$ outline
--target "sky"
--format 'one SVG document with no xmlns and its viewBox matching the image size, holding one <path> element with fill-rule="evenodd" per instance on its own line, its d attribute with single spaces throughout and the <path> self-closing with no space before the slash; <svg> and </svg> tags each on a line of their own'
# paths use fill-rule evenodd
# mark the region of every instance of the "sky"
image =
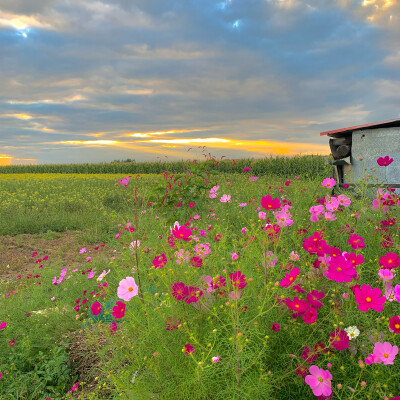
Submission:
<svg viewBox="0 0 400 400">
<path fill-rule="evenodd" d="M 93 162 L 132 159 L 138 161 L 188 159 L 205 149 L 216 157 L 238 158 L 263 157 L 273 155 L 328 154 L 327 138 L 318 134 L 323 131 L 400 117 L 400 0 L 112 0 L 0 0 L 0 164 L 61 163 Z"/>
</svg>

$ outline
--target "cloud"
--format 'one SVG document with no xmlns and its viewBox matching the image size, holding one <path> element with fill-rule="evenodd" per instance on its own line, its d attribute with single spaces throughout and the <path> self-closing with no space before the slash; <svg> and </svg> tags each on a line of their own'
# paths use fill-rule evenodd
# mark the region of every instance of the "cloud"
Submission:
<svg viewBox="0 0 400 400">
<path fill-rule="evenodd" d="M 39 162 L 92 160 L 96 161 L 122 158 L 151 159 L 158 156 L 185 157 L 187 153 L 184 147 L 204 143 L 217 152 L 225 152 L 227 156 L 255 154 L 294 154 L 311 151 L 321 152 L 328 147 L 325 139 L 319 137 L 319 132 L 356 124 L 389 119 L 398 116 L 400 33 L 397 19 L 400 14 L 399 1 L 377 0 L 308 0 L 241 0 L 223 1 L 205 0 L 201 2 L 178 0 L 116 0 L 112 2 L 96 0 L 38 0 L 27 2 L 22 0 L 0 1 L 0 49 L 5 56 L 0 64 L 0 152 L 12 153 L 15 158 L 37 158 Z M 227 140 L 225 142 L 209 142 L 210 138 Z M 20 36 L 25 29 L 28 37 Z"/>
</svg>

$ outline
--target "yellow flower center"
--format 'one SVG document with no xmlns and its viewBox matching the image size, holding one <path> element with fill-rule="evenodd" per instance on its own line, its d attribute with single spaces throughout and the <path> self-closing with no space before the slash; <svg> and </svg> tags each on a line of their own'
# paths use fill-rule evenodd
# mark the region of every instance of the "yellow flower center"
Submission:
<svg viewBox="0 0 400 400">
<path fill-rule="evenodd" d="M 299 308 L 299 305 L 297 304 L 294 306 L 297 308 Z"/>
<path fill-rule="evenodd" d="M 133 289 L 134 288 L 130 287 L 128 289 L 129 292 L 133 291 Z"/>
<path fill-rule="evenodd" d="M 387 358 L 390 356 L 386 353 L 385 353 L 382 355 L 386 358 Z"/>
<path fill-rule="evenodd" d="M 368 303 L 372 301 L 373 300 L 369 297 L 367 297 L 366 299 L 366 303 L 367 301 Z"/>
<path fill-rule="evenodd" d="M 342 269 L 341 267 L 338 267 L 337 270 L 338 271 L 340 272 Z"/>
<path fill-rule="evenodd" d="M 289 280 L 292 281 L 293 279 L 293 277 L 290 277 Z"/>
<path fill-rule="evenodd" d="M 400 324 L 396 324 L 393 326 L 397 329 L 400 329 Z"/>
<path fill-rule="evenodd" d="M 340 338 L 338 337 L 337 336 L 336 341 L 340 341 Z"/>
<path fill-rule="evenodd" d="M 323 382 L 323 378 L 321 377 L 319 377 L 318 380 L 319 382 Z"/>
</svg>

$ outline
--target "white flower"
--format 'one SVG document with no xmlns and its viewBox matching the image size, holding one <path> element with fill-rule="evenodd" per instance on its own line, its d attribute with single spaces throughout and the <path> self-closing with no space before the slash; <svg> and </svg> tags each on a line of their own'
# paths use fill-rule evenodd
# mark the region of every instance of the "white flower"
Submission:
<svg viewBox="0 0 400 400">
<path fill-rule="evenodd" d="M 359 336 L 360 332 L 358 328 L 355 326 L 351 326 L 349 327 L 344 329 L 346 332 L 350 340 L 354 339 Z"/>
</svg>

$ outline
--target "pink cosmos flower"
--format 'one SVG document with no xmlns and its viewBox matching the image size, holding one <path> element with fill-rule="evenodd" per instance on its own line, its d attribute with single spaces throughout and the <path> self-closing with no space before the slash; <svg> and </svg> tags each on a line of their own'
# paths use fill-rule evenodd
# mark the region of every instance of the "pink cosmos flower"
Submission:
<svg viewBox="0 0 400 400">
<path fill-rule="evenodd" d="M 400 302 L 400 285 L 396 285 L 394 289 L 394 296 L 397 301 Z"/>
<path fill-rule="evenodd" d="M 213 290 L 226 286 L 226 279 L 221 276 L 218 276 L 218 275 L 213 278 L 212 279 L 212 283 L 211 283 Z"/>
<path fill-rule="evenodd" d="M 344 330 L 335 329 L 335 331 L 330 333 L 330 336 L 329 341 L 331 342 L 331 346 L 337 350 L 343 350 L 348 348 L 350 339 L 346 331 Z"/>
<path fill-rule="evenodd" d="M 239 299 L 240 299 L 241 295 L 241 291 L 232 291 L 229 293 L 229 297 L 230 296 L 232 300 Z"/>
<path fill-rule="evenodd" d="M 158 268 L 163 268 L 167 262 L 167 258 L 164 252 L 163 254 L 162 254 L 158 256 L 157 255 L 155 259 L 153 259 L 152 263 L 156 270 Z"/>
<path fill-rule="evenodd" d="M 125 313 L 125 309 L 126 307 L 125 303 L 124 303 L 120 301 L 116 301 L 116 305 L 112 308 L 112 314 L 116 320 L 124 317 Z"/>
<path fill-rule="evenodd" d="M 232 253 L 232 261 L 234 261 L 238 259 L 238 254 L 236 253 Z"/>
<path fill-rule="evenodd" d="M 325 208 L 329 211 L 335 211 L 338 209 L 339 205 L 339 204 L 338 200 L 334 197 L 327 197 L 325 201 Z"/>
<path fill-rule="evenodd" d="M 333 280 L 337 282 L 350 282 L 354 278 L 355 278 L 357 273 L 355 268 L 352 263 L 348 261 L 342 256 L 338 256 L 336 257 L 331 257 L 331 259 L 326 275 L 328 279 Z"/>
<path fill-rule="evenodd" d="M 285 303 L 288 308 L 298 313 L 302 313 L 306 311 L 308 309 L 309 305 L 305 300 L 302 300 L 297 297 L 293 297 L 295 298 L 292 300 L 289 298 L 285 299 Z"/>
<path fill-rule="evenodd" d="M 119 184 L 121 184 L 121 185 L 126 187 L 128 185 L 130 178 L 130 176 L 126 176 L 128 177 L 125 177 L 120 180 L 119 179 Z"/>
<path fill-rule="evenodd" d="M 266 218 L 266 213 L 261 211 L 258 213 L 258 218 L 262 220 L 265 220 Z"/>
<path fill-rule="evenodd" d="M 130 301 L 132 297 L 136 296 L 138 293 L 138 287 L 135 282 L 135 279 L 132 277 L 127 277 L 119 282 L 119 286 L 117 290 L 117 296 L 121 299 L 125 301 Z"/>
<path fill-rule="evenodd" d="M 267 195 L 267 196 L 262 197 L 260 203 L 263 208 L 267 210 L 275 210 L 280 208 L 281 207 L 281 203 L 279 199 L 280 198 L 274 198 L 273 200 L 271 195 Z"/>
<path fill-rule="evenodd" d="M 0 325 L 0 330 L 4 329 L 7 325 L 7 322 L 1 322 Z"/>
<path fill-rule="evenodd" d="M 330 396 L 332 392 L 331 385 L 332 376 L 329 370 L 324 370 L 315 365 L 311 365 L 309 369 L 310 375 L 305 376 L 305 382 L 311 387 L 312 391 L 315 396 Z"/>
<path fill-rule="evenodd" d="M 221 198 L 220 197 L 220 202 L 221 202 L 225 203 L 230 202 L 231 198 L 231 195 L 223 194 Z"/>
<path fill-rule="evenodd" d="M 346 207 L 348 207 L 351 203 L 351 199 L 346 196 L 342 194 L 337 197 L 337 200 L 341 206 Z"/>
<path fill-rule="evenodd" d="M 306 298 L 307 302 L 309 303 L 311 308 L 317 309 L 321 308 L 323 305 L 323 303 L 319 301 L 321 299 L 325 297 L 325 294 L 322 292 L 318 292 L 317 290 L 313 290 L 311 293 L 307 293 Z"/>
<path fill-rule="evenodd" d="M 357 249 L 363 248 L 365 247 L 364 238 L 355 234 L 353 234 L 349 236 L 349 240 L 347 241 L 351 246 L 352 248 L 356 250 Z"/>
<path fill-rule="evenodd" d="M 243 170 L 245 172 L 249 172 L 250 171 L 250 167 L 244 167 Z"/>
<path fill-rule="evenodd" d="M 214 363 L 218 363 L 220 359 L 220 357 L 218 356 L 214 356 L 216 357 L 212 357 L 212 362 Z"/>
<path fill-rule="evenodd" d="M 109 330 L 111 335 L 114 335 L 117 330 L 117 328 L 118 326 L 116 321 L 113 321 L 109 326 Z"/>
<path fill-rule="evenodd" d="M 296 279 L 300 271 L 298 267 L 294 267 L 291 271 L 285 274 L 285 278 L 282 279 L 280 283 L 280 286 L 283 287 L 289 287 Z"/>
<path fill-rule="evenodd" d="M 287 186 L 289 186 L 291 183 L 291 181 L 288 180 L 283 183 Z"/>
<path fill-rule="evenodd" d="M 390 269 L 399 267 L 400 265 L 400 260 L 399 256 L 395 253 L 387 252 L 385 256 L 381 256 L 380 258 L 379 265 L 383 267 L 384 268 Z"/>
<path fill-rule="evenodd" d="M 97 315 L 101 313 L 102 307 L 100 303 L 96 301 L 96 302 L 93 303 L 91 307 L 91 311 L 93 315 Z"/>
<path fill-rule="evenodd" d="M 193 256 L 190 260 L 191 265 L 196 268 L 200 268 L 203 264 L 203 259 L 199 256 Z"/>
<path fill-rule="evenodd" d="M 192 231 L 184 226 L 181 226 L 175 225 L 173 229 L 171 229 L 171 232 L 174 237 L 178 239 L 181 239 L 185 241 L 190 241 L 191 239 Z"/>
<path fill-rule="evenodd" d="M 393 317 L 389 319 L 389 331 L 399 334 L 400 334 L 400 317 L 398 316 L 393 316 Z"/>
<path fill-rule="evenodd" d="M 382 343 L 380 342 L 376 342 L 374 348 L 373 355 L 375 359 L 375 363 L 382 363 L 386 365 L 389 364 L 393 364 L 394 359 L 398 353 L 398 347 L 396 346 L 391 345 L 391 343 L 387 342 Z"/>
<path fill-rule="evenodd" d="M 335 186 L 336 182 L 335 179 L 331 178 L 325 178 L 321 183 L 321 185 L 327 187 L 327 188 L 331 188 L 331 187 Z"/>
<path fill-rule="evenodd" d="M 182 282 L 177 282 L 172 285 L 172 293 L 173 297 L 177 300 L 181 300 L 185 298 L 189 295 L 189 288 Z"/>
<path fill-rule="evenodd" d="M 280 328 L 280 324 L 278 323 L 273 323 L 271 329 L 272 331 L 279 332 Z"/>
<path fill-rule="evenodd" d="M 82 254 L 86 252 L 86 248 L 81 248 L 83 249 L 80 249 L 79 253 Z"/>
<path fill-rule="evenodd" d="M 253 181 L 257 181 L 259 178 L 255 176 L 253 176 L 248 178 L 250 179 L 248 180 Z"/>
<path fill-rule="evenodd" d="M 184 351 L 186 355 L 192 354 L 193 353 L 195 349 L 194 346 L 193 346 L 189 344 L 185 344 L 184 349 L 185 349 Z"/>
<path fill-rule="evenodd" d="M 381 268 L 378 273 L 379 277 L 386 282 L 391 281 L 394 277 L 395 275 L 388 269 Z"/>
<path fill-rule="evenodd" d="M 367 312 L 370 308 L 380 313 L 384 309 L 385 297 L 381 295 L 381 289 L 377 288 L 372 289 L 370 285 L 363 284 L 359 289 L 358 287 L 354 288 L 354 292 L 357 304 L 360 311 Z"/>
<path fill-rule="evenodd" d="M 352 263 L 355 267 L 364 263 L 364 259 L 362 255 L 360 254 L 356 255 L 356 253 L 350 253 L 344 252 L 343 254 L 347 261 L 351 261 Z"/>
<path fill-rule="evenodd" d="M 246 280 L 246 276 L 239 271 L 237 271 L 235 272 L 230 274 L 230 276 L 231 284 L 236 288 L 240 290 L 244 288 L 247 284 Z"/>
<path fill-rule="evenodd" d="M 241 203 L 240 202 L 239 207 L 246 207 L 247 205 L 247 203 Z"/>
<path fill-rule="evenodd" d="M 311 324 L 315 322 L 317 318 L 317 312 L 313 307 L 309 307 L 302 316 L 303 319 L 306 324 Z"/>
<path fill-rule="evenodd" d="M 193 286 L 190 286 L 186 289 L 188 289 L 188 294 L 184 299 L 184 301 L 188 304 L 192 303 L 196 303 L 200 298 L 203 294 L 203 292 L 202 290 L 198 288 Z"/>
<path fill-rule="evenodd" d="M 394 160 L 388 156 L 384 156 L 386 157 L 379 157 L 377 160 L 378 165 L 381 166 L 385 166 L 385 167 L 390 165 Z"/>
<path fill-rule="evenodd" d="M 335 221 L 337 219 L 335 214 L 331 212 L 325 212 L 324 214 L 325 220 L 330 221 Z"/>
<path fill-rule="evenodd" d="M 293 251 L 292 251 L 289 256 L 289 259 L 292 261 L 298 261 L 300 257 L 299 256 L 298 254 Z"/>
</svg>

